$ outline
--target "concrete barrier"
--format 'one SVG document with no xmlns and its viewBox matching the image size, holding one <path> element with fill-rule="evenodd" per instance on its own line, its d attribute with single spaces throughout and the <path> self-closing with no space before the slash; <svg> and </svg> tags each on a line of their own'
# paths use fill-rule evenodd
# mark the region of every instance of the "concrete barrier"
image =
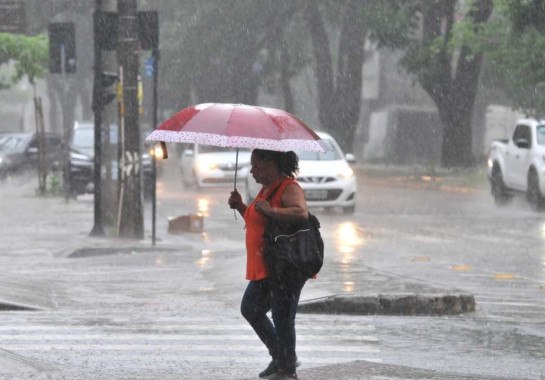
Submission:
<svg viewBox="0 0 545 380">
<path fill-rule="evenodd" d="M 457 293 L 458 294 L 415 294 L 404 293 L 400 294 L 379 294 L 375 295 L 343 294 L 329 296 L 305 301 L 300 303 L 297 312 L 304 313 L 339 314 L 362 315 L 405 315 L 409 316 L 426 315 L 452 315 L 468 313 L 475 311 L 475 300 L 473 295 Z"/>
</svg>

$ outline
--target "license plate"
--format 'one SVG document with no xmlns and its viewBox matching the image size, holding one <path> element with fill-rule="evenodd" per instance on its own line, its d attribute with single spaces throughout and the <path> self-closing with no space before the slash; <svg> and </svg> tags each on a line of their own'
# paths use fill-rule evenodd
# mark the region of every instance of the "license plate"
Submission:
<svg viewBox="0 0 545 380">
<path fill-rule="evenodd" d="M 327 190 L 306 190 L 305 192 L 305 196 L 307 200 L 326 200 L 328 195 Z"/>
</svg>

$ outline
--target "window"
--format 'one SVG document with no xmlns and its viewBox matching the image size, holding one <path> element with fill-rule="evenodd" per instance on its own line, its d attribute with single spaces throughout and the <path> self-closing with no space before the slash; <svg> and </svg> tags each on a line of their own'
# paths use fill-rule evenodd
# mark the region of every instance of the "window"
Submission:
<svg viewBox="0 0 545 380">
<path fill-rule="evenodd" d="M 536 127 L 537 140 L 537 144 L 541 145 L 545 145 L 545 125 L 540 125 Z"/>
<path fill-rule="evenodd" d="M 296 152 L 300 160 L 324 161 L 335 160 L 340 160 L 343 156 L 340 149 L 334 141 L 328 138 L 322 140 L 329 146 L 331 150 L 325 152 L 321 152 L 305 151 Z"/>
<path fill-rule="evenodd" d="M 513 136 L 513 142 L 517 143 L 516 142 L 521 139 L 525 139 L 531 144 L 532 141 L 531 136 L 531 131 L 529 126 L 525 125 L 518 125 L 515 130 Z"/>
</svg>

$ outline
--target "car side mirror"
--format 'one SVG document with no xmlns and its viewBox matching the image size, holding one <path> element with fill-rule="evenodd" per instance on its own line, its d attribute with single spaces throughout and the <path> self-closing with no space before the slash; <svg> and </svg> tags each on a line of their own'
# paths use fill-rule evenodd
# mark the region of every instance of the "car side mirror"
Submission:
<svg viewBox="0 0 545 380">
<path fill-rule="evenodd" d="M 356 160 L 354 154 L 350 153 L 346 153 L 348 154 L 345 154 L 345 158 L 347 162 L 352 164 L 356 162 Z"/>
<path fill-rule="evenodd" d="M 520 148 L 526 149 L 530 147 L 530 142 L 527 140 L 529 139 L 521 138 L 515 141 L 516 146 Z"/>
</svg>

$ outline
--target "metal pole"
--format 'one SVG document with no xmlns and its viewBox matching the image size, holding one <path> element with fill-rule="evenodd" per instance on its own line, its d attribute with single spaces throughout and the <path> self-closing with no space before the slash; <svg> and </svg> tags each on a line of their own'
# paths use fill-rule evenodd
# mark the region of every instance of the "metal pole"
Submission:
<svg viewBox="0 0 545 380">
<path fill-rule="evenodd" d="M 100 85 L 100 81 L 102 70 L 102 55 L 100 42 L 97 35 L 98 19 L 100 16 L 102 8 L 102 0 L 96 0 L 96 7 L 93 19 L 94 31 L 94 76 L 93 99 L 95 102 L 95 107 L 93 107 L 94 117 L 94 226 L 89 236 L 104 236 L 105 234 L 102 224 L 101 199 L 101 158 L 102 154 L 101 143 L 101 126 L 102 122 L 101 111 L 101 107 L 97 103 L 101 97 L 98 91 L 101 91 Z"/>
<path fill-rule="evenodd" d="M 66 112 L 63 112 L 63 139 L 64 143 L 63 150 L 63 156 L 65 164 L 63 167 L 63 187 L 65 203 L 69 201 L 70 191 L 69 177 L 70 163 L 69 141 L 70 129 L 70 125 L 68 125 L 68 121 L 64 119 L 66 119 Z M 62 101 L 63 107 L 67 107 L 66 72 L 66 67 L 65 65 L 66 55 L 64 43 L 60 47 L 61 63 L 62 85 Z"/>
<path fill-rule="evenodd" d="M 154 47 L 152 50 L 153 66 L 153 77 L 152 112 L 152 123 L 154 130 L 157 126 L 158 121 L 157 118 L 157 109 L 158 105 L 157 94 L 158 70 L 159 53 L 159 49 Z M 156 183 L 157 177 L 156 156 L 154 153 L 152 156 L 153 186 L 152 193 L 152 246 L 155 246 L 156 242 Z"/>
</svg>

